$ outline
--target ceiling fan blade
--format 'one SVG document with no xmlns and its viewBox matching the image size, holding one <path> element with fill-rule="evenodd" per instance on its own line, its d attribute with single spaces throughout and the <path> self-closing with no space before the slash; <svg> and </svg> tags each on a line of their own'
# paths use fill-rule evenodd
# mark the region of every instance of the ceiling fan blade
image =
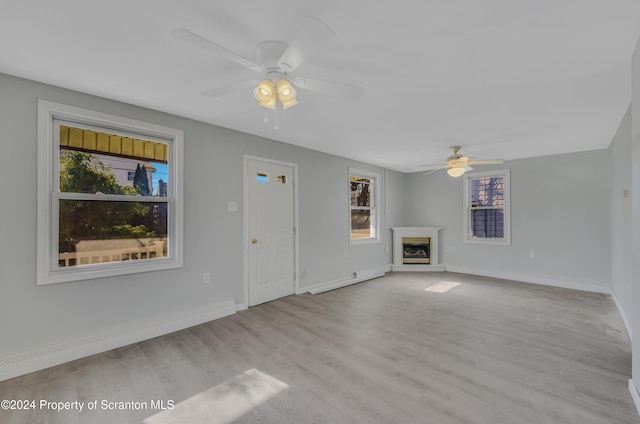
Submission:
<svg viewBox="0 0 640 424">
<path fill-rule="evenodd" d="M 314 54 L 322 46 L 335 36 L 334 31 L 326 24 L 317 18 L 313 17 L 309 17 L 301 31 L 297 34 L 279 60 L 278 65 L 286 72 L 291 72 L 301 65 L 304 61 Z"/>
<path fill-rule="evenodd" d="M 425 175 L 429 175 L 438 171 L 442 169 L 446 169 L 442 167 L 439 168 L 437 168 L 424 173 L 422 174 Z"/>
<path fill-rule="evenodd" d="M 465 163 L 465 164 L 470 165 L 484 165 L 499 164 L 503 164 L 505 160 L 501 159 L 493 159 L 489 160 L 471 160 Z"/>
<path fill-rule="evenodd" d="M 225 57 L 225 58 L 248 68 L 255 71 L 260 72 L 264 71 L 262 67 L 256 63 L 242 56 L 194 33 L 184 28 L 173 29 L 172 32 L 173 36 L 196 46 L 212 52 L 217 55 Z"/>
<path fill-rule="evenodd" d="M 448 164 L 444 163 L 439 163 L 435 164 L 428 164 L 418 165 L 421 167 L 431 168 L 436 167 L 444 168 L 449 166 Z"/>
<path fill-rule="evenodd" d="M 237 91 L 250 87 L 255 87 L 259 82 L 256 80 L 249 80 L 238 83 L 228 85 L 204 91 L 201 94 L 206 97 L 218 97 Z"/>
<path fill-rule="evenodd" d="M 315 78 L 305 77 L 297 77 L 292 81 L 296 86 L 300 88 L 323 93 L 339 97 L 356 100 L 361 99 L 364 95 L 366 91 L 364 87 L 339 82 L 323 80 Z"/>
</svg>

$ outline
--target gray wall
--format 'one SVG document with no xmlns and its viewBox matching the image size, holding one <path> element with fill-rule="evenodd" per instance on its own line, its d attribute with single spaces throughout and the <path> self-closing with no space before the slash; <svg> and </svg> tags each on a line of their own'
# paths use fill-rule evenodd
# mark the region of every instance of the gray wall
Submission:
<svg viewBox="0 0 640 424">
<path fill-rule="evenodd" d="M 632 167 L 631 150 L 631 107 L 629 107 L 611 143 L 609 149 L 611 165 L 611 289 L 620 306 L 626 325 L 630 325 L 632 307 L 631 290 L 632 280 L 631 221 L 631 173 Z"/>
<path fill-rule="evenodd" d="M 482 167 L 482 171 L 494 169 L 511 169 L 511 246 L 464 244 L 462 232 L 463 212 L 463 178 L 451 178 L 443 170 L 426 176 L 421 173 L 408 174 L 405 194 L 406 208 L 405 222 L 411 226 L 442 226 L 443 243 L 441 260 L 448 269 L 513 279 L 607 292 L 610 288 L 609 157 L 607 150 L 594 151 L 510 161 L 500 166 Z M 535 259 L 529 259 L 529 251 L 535 251 Z"/>
<path fill-rule="evenodd" d="M 397 227 L 406 226 L 404 211 L 405 193 L 406 175 L 401 173 L 386 170 L 385 179 L 386 184 L 385 196 L 386 198 L 385 203 L 390 206 L 385 210 L 386 224 L 386 236 L 388 241 L 387 258 L 387 263 L 393 263 L 393 258 L 392 249 L 393 247 L 391 227 Z"/>
<path fill-rule="evenodd" d="M 242 212 L 243 190 L 243 155 L 247 154 L 299 164 L 300 220 L 300 287 L 304 287 L 353 275 L 353 271 L 362 271 L 388 264 L 386 230 L 381 244 L 349 247 L 348 230 L 348 170 L 350 166 L 373 171 L 390 178 L 394 188 L 402 178 L 401 174 L 365 164 L 142 108 L 5 75 L 0 74 L 0 123 L 4 152 L 0 157 L 0 178 L 5 186 L 0 218 L 2 228 L 0 316 L 0 357 L 132 325 L 166 320 L 179 315 L 201 310 L 230 299 L 243 303 L 243 212 L 227 213 L 227 201 L 237 201 Z M 37 98 L 180 129 L 185 133 L 185 183 L 184 268 L 174 270 L 43 286 L 35 285 L 37 117 Z M 400 214 L 393 201 L 390 205 L 381 205 L 395 221 Z M 203 272 L 211 272 L 211 284 L 202 284 Z"/>
</svg>

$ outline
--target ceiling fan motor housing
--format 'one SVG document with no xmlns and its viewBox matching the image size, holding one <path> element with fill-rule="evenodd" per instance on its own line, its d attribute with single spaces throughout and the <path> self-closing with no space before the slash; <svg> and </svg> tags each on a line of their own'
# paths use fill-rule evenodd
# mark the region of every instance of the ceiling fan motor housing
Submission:
<svg viewBox="0 0 640 424">
<path fill-rule="evenodd" d="M 258 62 L 263 65 L 268 74 L 279 72 L 280 74 L 284 74 L 278 63 L 280 59 L 288 47 L 286 43 L 274 40 L 268 40 L 258 44 L 256 48 L 256 55 Z"/>
</svg>

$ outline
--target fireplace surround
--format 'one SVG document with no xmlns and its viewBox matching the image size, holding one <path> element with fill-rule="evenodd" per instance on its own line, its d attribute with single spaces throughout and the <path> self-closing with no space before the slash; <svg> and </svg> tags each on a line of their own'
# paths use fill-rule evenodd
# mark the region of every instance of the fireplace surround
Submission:
<svg viewBox="0 0 640 424">
<path fill-rule="evenodd" d="M 439 231 L 443 227 L 392 227 L 393 235 L 393 258 L 392 271 L 444 271 L 444 267 L 439 264 L 438 256 L 439 242 Z"/>
</svg>

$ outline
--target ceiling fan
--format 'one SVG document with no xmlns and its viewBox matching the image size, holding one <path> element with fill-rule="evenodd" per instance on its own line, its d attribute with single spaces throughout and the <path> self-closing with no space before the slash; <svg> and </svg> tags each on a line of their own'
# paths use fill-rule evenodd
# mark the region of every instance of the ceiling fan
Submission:
<svg viewBox="0 0 640 424">
<path fill-rule="evenodd" d="M 470 165 L 481 165 L 500 164 L 504 163 L 504 159 L 475 160 L 468 156 L 459 153 L 461 146 L 452 146 L 453 154 L 448 157 L 445 161 L 445 163 L 439 164 L 420 165 L 432 169 L 423 175 L 427 175 L 442 169 L 448 168 L 447 173 L 453 177 L 458 177 L 464 174 L 464 173 L 473 169 Z"/>
<path fill-rule="evenodd" d="M 260 106 L 274 110 L 279 100 L 284 110 L 297 104 L 297 93 L 294 87 L 319 92 L 350 99 L 360 99 L 364 94 L 365 88 L 355 85 L 303 76 L 296 76 L 290 75 L 321 47 L 334 37 L 335 33 L 330 27 L 319 19 L 311 16 L 302 29 L 289 44 L 281 41 L 271 40 L 261 42 L 256 47 L 256 61 L 246 58 L 218 44 L 184 28 L 179 28 L 172 31 L 174 36 L 191 44 L 209 51 L 252 70 L 263 74 L 263 78 L 259 80 L 250 80 L 215 88 L 200 93 L 208 97 L 217 97 L 236 91 L 253 87 L 253 93 Z"/>
</svg>

